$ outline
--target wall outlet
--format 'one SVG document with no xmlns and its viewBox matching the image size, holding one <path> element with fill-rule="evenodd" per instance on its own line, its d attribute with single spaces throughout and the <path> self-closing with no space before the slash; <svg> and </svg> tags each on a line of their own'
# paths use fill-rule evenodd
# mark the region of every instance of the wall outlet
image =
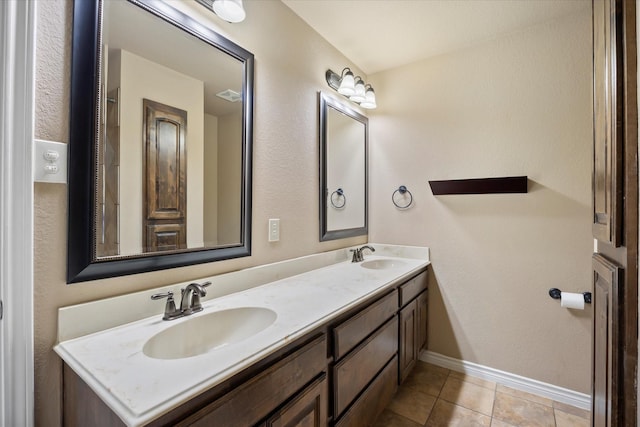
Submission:
<svg viewBox="0 0 640 427">
<path fill-rule="evenodd" d="M 268 224 L 269 224 L 268 235 L 268 241 L 271 242 L 275 242 L 279 241 L 280 237 L 280 219 L 269 219 Z"/>
</svg>

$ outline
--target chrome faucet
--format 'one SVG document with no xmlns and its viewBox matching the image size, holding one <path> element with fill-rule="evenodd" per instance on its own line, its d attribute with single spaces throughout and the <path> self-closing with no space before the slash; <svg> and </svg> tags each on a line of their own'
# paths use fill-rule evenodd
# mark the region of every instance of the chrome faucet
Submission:
<svg viewBox="0 0 640 427">
<path fill-rule="evenodd" d="M 192 314 L 200 311 L 203 309 L 200 302 L 200 297 L 206 296 L 206 292 L 205 287 L 209 286 L 212 282 L 207 282 L 202 284 L 196 283 L 189 283 L 186 288 L 182 290 L 182 298 L 180 306 L 180 309 L 184 316 Z"/>
<path fill-rule="evenodd" d="M 376 252 L 374 248 L 368 245 L 365 245 L 359 248 L 349 250 L 353 252 L 352 261 L 350 262 L 354 263 L 364 261 L 363 251 L 364 249 L 368 249 L 372 252 Z"/>
<path fill-rule="evenodd" d="M 173 292 L 170 291 L 166 293 L 155 294 L 151 296 L 152 300 L 167 298 L 163 320 L 172 320 L 193 314 L 203 310 L 200 300 L 200 298 L 206 296 L 206 292 L 205 288 L 211 284 L 211 282 L 206 282 L 202 284 L 196 283 L 191 283 L 181 290 L 182 296 L 180 308 L 176 308 L 175 302 L 173 298 Z"/>
</svg>

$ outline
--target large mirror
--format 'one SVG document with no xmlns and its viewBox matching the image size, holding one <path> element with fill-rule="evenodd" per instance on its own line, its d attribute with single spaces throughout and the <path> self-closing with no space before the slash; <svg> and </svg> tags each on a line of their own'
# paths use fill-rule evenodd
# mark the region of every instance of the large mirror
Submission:
<svg viewBox="0 0 640 427">
<path fill-rule="evenodd" d="M 328 94 L 319 93 L 320 130 L 320 240 L 325 241 L 368 234 L 367 186 L 368 176 L 367 160 L 368 144 L 368 118 Z"/>
<path fill-rule="evenodd" d="M 67 281 L 71 283 L 250 255 L 253 55 L 165 3 L 154 0 L 89 0 L 74 2 L 69 183 L 69 240 Z"/>
</svg>

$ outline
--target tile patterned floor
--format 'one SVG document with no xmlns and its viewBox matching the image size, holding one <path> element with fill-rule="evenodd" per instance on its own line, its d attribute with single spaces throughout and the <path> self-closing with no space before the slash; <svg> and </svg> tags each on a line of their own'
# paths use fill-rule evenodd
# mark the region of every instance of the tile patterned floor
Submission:
<svg viewBox="0 0 640 427">
<path fill-rule="evenodd" d="M 375 427 L 445 427 L 449 426 L 472 427 L 476 426 L 491 427 L 589 427 L 589 411 L 574 407 L 539 396 L 517 390 L 485 380 L 456 372 L 420 361 L 400 388 L 393 400 L 377 420 Z"/>
</svg>

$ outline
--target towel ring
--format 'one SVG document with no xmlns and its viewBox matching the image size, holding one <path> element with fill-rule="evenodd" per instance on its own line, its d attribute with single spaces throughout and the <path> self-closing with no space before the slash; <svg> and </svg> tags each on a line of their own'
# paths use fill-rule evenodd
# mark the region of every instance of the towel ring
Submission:
<svg viewBox="0 0 640 427">
<path fill-rule="evenodd" d="M 331 205 L 337 209 L 339 209 L 343 208 L 346 204 L 346 197 L 344 194 L 344 190 L 341 188 L 339 188 L 332 193 L 331 194 L 330 199 Z M 334 201 L 334 195 L 337 195 L 336 200 L 337 201 L 339 201 L 340 197 L 342 198 L 342 204 L 336 204 Z"/>
<path fill-rule="evenodd" d="M 395 206 L 400 209 L 406 209 L 410 207 L 413 201 L 413 197 L 411 192 L 403 185 L 402 185 L 392 193 L 392 201 Z M 404 206 L 400 205 L 396 202 L 395 197 L 396 193 L 400 193 L 400 195 L 404 195 L 408 193 L 410 198 L 408 203 Z"/>
</svg>

